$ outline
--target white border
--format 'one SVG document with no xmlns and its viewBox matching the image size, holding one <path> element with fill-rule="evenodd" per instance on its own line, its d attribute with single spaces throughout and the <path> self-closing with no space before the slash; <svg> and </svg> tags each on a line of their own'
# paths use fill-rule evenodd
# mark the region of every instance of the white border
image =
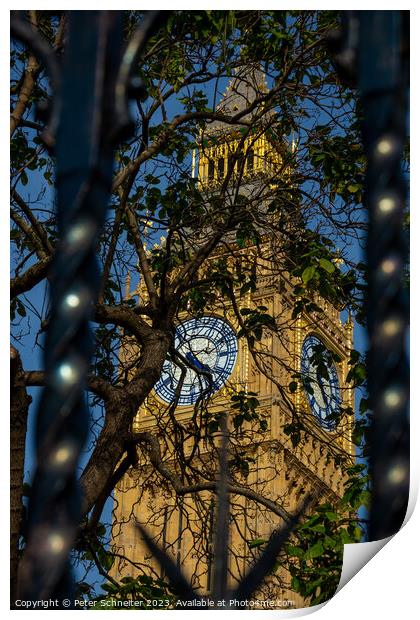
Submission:
<svg viewBox="0 0 420 620">
<path fill-rule="evenodd" d="M 345 587 L 324 606 L 306 609 L 306 613 L 317 611 L 319 620 L 349 620 L 371 618 L 391 619 L 397 618 L 412 618 L 417 607 L 418 577 L 418 551 L 420 547 L 420 512 L 418 507 L 402 530 L 361 570 L 351 579 L 351 583 Z M 2 100 L 3 156 L 1 170 L 3 201 L 3 214 L 0 229 L 2 247 L 9 247 L 8 235 L 4 212 L 8 201 L 9 178 L 6 163 L 8 156 L 8 101 L 5 95 Z M 397 9 L 395 2 L 363 2 L 357 1 L 348 6 L 338 3 L 323 2 L 318 4 L 311 2 L 303 2 L 286 8 L 311 9 Z M 6 556 L 0 564 L 0 575 L 3 588 L 1 606 L 3 611 L 9 612 L 8 534 L 9 528 L 7 506 L 2 512 L 3 549 Z M 29 8 L 18 1 L 2 12 L 0 43 L 1 49 L 3 85 L 8 83 L 9 9 Z M 411 461 L 412 483 L 409 514 L 412 510 L 417 494 L 419 474 L 419 458 L 417 445 L 413 445 L 419 434 L 419 425 L 413 414 L 411 425 L 412 451 Z M 418 274 L 418 247 L 412 247 L 412 272 L 414 283 L 411 305 L 412 316 L 420 317 L 420 295 L 416 295 Z M 9 451 L 8 422 L 3 421 L 2 438 L 6 445 L 1 452 L 1 471 L 4 478 L 3 489 L 8 489 Z M 8 310 L 3 302 L 0 307 L 2 312 L 1 351 L 3 355 L 3 368 L 8 368 Z M 116 2 L 104 2 L 76 3 L 71 9 L 120 9 Z M 233 9 L 256 8 L 255 2 L 232 3 L 229 7 L 219 0 L 212 0 L 211 9 Z M 302 610 L 284 611 L 258 611 L 241 613 L 289 616 L 304 615 Z M 210 8 L 210 3 L 201 7 L 190 2 L 177 2 L 175 8 L 183 10 Z M 7 261 L 2 260 L 0 267 L 0 280 L 4 285 L 8 282 Z M 412 377 L 420 377 L 418 356 L 412 355 Z M 414 162 L 413 185 L 411 203 L 416 206 L 418 194 Z M 417 136 L 417 106 L 412 106 L 412 135 Z M 412 65 L 417 68 L 415 61 L 418 53 L 417 38 L 412 37 Z M 60 3 L 40 2 L 38 9 L 60 9 Z M 349 552 L 361 558 L 363 546 L 375 543 L 366 543 L 359 545 L 350 545 L 345 547 L 359 547 Z M 414 324 L 412 330 L 412 342 L 419 343 L 419 324 Z M 9 382 L 2 372 L 2 386 L 6 404 Z M 412 31 L 418 32 L 419 21 L 416 12 L 412 12 Z M 413 238 L 417 239 L 418 223 L 416 213 L 413 208 Z M 413 413 L 417 410 L 418 399 L 417 392 L 413 390 Z M 171 8 L 169 2 L 157 2 L 153 8 Z M 281 10 L 278 3 L 269 2 L 265 9 Z M 412 101 L 417 93 L 417 80 L 413 80 L 412 85 Z M 397 8 L 406 9 L 414 8 L 414 3 L 404 3 Z M 220 611 L 217 616 L 220 620 L 230 612 Z M 195 612 L 189 612 L 188 617 L 195 618 Z M 148 614 L 162 613 L 149 611 Z M 174 615 L 183 612 L 173 611 Z M 18 615 L 24 612 L 16 611 Z"/>
</svg>

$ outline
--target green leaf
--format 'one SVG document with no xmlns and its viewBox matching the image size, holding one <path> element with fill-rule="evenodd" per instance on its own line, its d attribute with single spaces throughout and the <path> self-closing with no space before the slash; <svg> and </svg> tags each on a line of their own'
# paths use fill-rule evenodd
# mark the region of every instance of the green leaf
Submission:
<svg viewBox="0 0 420 620">
<path fill-rule="evenodd" d="M 300 439 L 301 437 L 300 432 L 293 432 L 291 435 L 291 439 L 293 447 L 297 447 L 298 443 L 299 445 Z"/>
<path fill-rule="evenodd" d="M 343 544 L 349 544 L 353 542 L 352 538 L 349 535 L 347 530 L 343 529 L 341 529 L 340 532 L 341 539 Z"/>
<path fill-rule="evenodd" d="M 301 584 L 301 583 L 297 577 L 295 575 L 292 579 L 291 584 L 292 589 L 297 592 L 300 592 Z"/>
<path fill-rule="evenodd" d="M 324 548 L 321 542 L 317 542 L 316 544 L 309 548 L 307 552 L 305 553 L 304 558 L 306 560 L 310 560 L 320 556 L 324 553 Z"/>
<path fill-rule="evenodd" d="M 341 550 L 341 540 L 339 541 L 328 535 L 324 537 L 324 544 L 325 548 L 331 549 L 340 548 Z"/>
<path fill-rule="evenodd" d="M 303 552 L 301 548 L 292 545 L 288 545 L 287 550 L 288 553 L 293 556 L 300 558 L 303 556 Z"/>
<path fill-rule="evenodd" d="M 234 421 L 234 428 L 237 429 L 241 426 L 244 420 L 244 416 L 242 414 L 238 414 L 240 415 L 235 416 Z"/>
<path fill-rule="evenodd" d="M 363 491 L 360 495 L 359 501 L 360 505 L 363 505 L 368 508 L 370 507 L 371 497 L 371 495 L 369 491 Z"/>
<path fill-rule="evenodd" d="M 364 413 L 369 410 L 369 400 L 364 398 L 361 398 L 359 405 L 359 411 L 361 414 Z"/>
<path fill-rule="evenodd" d="M 26 309 L 24 305 L 18 300 L 17 309 L 18 314 L 22 317 L 25 317 L 26 315 Z"/>
<path fill-rule="evenodd" d="M 330 261 L 324 258 L 320 258 L 319 260 L 319 264 L 321 268 L 322 268 L 329 273 L 333 273 L 335 269 L 335 268 L 334 264 Z"/>
<path fill-rule="evenodd" d="M 266 431 L 268 427 L 268 423 L 266 419 L 262 419 L 261 421 L 260 419 L 260 430 L 264 432 Z"/>
<path fill-rule="evenodd" d="M 316 268 L 315 264 L 310 266 L 306 267 L 302 274 L 302 280 L 305 285 L 307 285 L 310 280 L 312 280 L 316 272 Z"/>
<path fill-rule="evenodd" d="M 208 430 L 209 434 L 212 434 L 219 430 L 219 421 L 217 420 L 212 420 L 208 425 Z"/>
<path fill-rule="evenodd" d="M 261 546 L 267 542 L 267 540 L 263 538 L 258 538 L 251 541 L 248 541 L 248 545 L 250 549 L 255 548 L 257 548 Z"/>
<path fill-rule="evenodd" d="M 295 381 L 293 381 L 289 383 L 289 388 L 290 392 L 295 393 L 298 387 L 298 383 Z"/>
<path fill-rule="evenodd" d="M 360 188 L 360 186 L 355 184 L 351 184 L 347 186 L 348 191 L 351 193 L 356 193 Z"/>
<path fill-rule="evenodd" d="M 22 488 L 22 496 L 24 497 L 28 497 L 30 496 L 31 488 L 30 484 L 26 483 L 23 483 Z"/>
<path fill-rule="evenodd" d="M 101 585 L 101 588 L 105 591 L 111 594 L 112 593 L 118 592 L 118 587 L 115 585 L 111 583 L 105 583 Z"/>
<path fill-rule="evenodd" d="M 120 288 L 119 287 L 113 280 L 109 279 L 107 283 L 108 287 L 113 290 L 117 292 L 119 292 Z"/>
</svg>

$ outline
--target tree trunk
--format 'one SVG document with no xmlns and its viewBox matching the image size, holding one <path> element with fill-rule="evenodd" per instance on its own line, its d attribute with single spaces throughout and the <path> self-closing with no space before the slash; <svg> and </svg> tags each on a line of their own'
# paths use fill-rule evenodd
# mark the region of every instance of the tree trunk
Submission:
<svg viewBox="0 0 420 620">
<path fill-rule="evenodd" d="M 159 378 L 172 338 L 170 331 L 156 330 L 144 343 L 139 364 L 133 379 L 124 389 L 115 389 L 115 395 L 106 401 L 106 414 L 104 426 L 99 436 L 95 447 L 81 477 L 82 498 L 82 511 L 85 515 L 92 509 L 106 487 L 126 448 L 126 441 L 130 434 L 133 420 L 138 410 Z"/>
<path fill-rule="evenodd" d="M 11 401 L 10 426 L 10 474 L 11 478 L 10 493 L 10 583 L 11 607 L 14 608 L 19 557 L 19 540 L 21 532 L 23 512 L 23 504 L 22 500 L 23 488 L 25 446 L 28 411 L 32 399 L 27 393 L 23 375 L 22 363 L 18 351 L 11 345 L 10 361 Z"/>
</svg>

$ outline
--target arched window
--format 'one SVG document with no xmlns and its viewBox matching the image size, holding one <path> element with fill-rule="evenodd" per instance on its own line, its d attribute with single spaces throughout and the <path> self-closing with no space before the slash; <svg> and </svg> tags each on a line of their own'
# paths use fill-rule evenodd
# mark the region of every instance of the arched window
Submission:
<svg viewBox="0 0 420 620">
<path fill-rule="evenodd" d="M 219 158 L 218 161 L 218 174 L 219 178 L 223 178 L 224 177 L 225 169 L 225 162 L 224 158 Z"/>
<path fill-rule="evenodd" d="M 238 163 L 237 165 L 238 173 L 242 174 L 245 172 L 244 163 L 244 154 L 243 150 L 240 150 L 238 154 Z"/>
<path fill-rule="evenodd" d="M 253 171 L 254 167 L 254 153 L 253 149 L 249 149 L 247 153 L 247 173 L 249 173 Z"/>
<path fill-rule="evenodd" d="M 215 176 L 215 164 L 213 159 L 211 159 L 209 160 L 208 171 L 208 179 L 209 181 L 213 181 Z"/>
<path fill-rule="evenodd" d="M 234 153 L 230 153 L 228 159 L 228 167 L 229 169 L 232 168 L 232 170 L 235 163 L 235 155 Z"/>
</svg>

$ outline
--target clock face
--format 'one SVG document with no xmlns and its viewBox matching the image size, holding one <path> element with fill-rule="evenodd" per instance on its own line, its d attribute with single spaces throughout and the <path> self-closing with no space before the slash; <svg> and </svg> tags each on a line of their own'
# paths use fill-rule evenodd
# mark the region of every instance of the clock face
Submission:
<svg viewBox="0 0 420 620">
<path fill-rule="evenodd" d="M 301 361 L 301 372 L 303 376 L 303 382 L 307 397 L 312 411 L 317 418 L 322 427 L 330 431 L 335 429 L 338 421 L 331 416 L 337 414 L 340 408 L 341 402 L 339 383 L 337 371 L 330 352 L 322 341 L 315 336 L 312 335 L 307 337 L 303 343 Z"/>
<path fill-rule="evenodd" d="M 236 361 L 238 349 L 237 341 L 234 331 L 226 321 L 212 316 L 204 316 L 186 321 L 177 326 L 174 347 L 179 356 L 180 367 L 171 361 L 165 362 L 161 376 L 155 386 L 155 391 L 161 399 L 168 403 L 174 402 L 178 394 L 177 405 L 192 405 L 201 397 L 208 396 L 221 388 L 225 383 L 232 372 Z M 181 387 L 182 366 L 186 367 L 186 371 Z"/>
</svg>

